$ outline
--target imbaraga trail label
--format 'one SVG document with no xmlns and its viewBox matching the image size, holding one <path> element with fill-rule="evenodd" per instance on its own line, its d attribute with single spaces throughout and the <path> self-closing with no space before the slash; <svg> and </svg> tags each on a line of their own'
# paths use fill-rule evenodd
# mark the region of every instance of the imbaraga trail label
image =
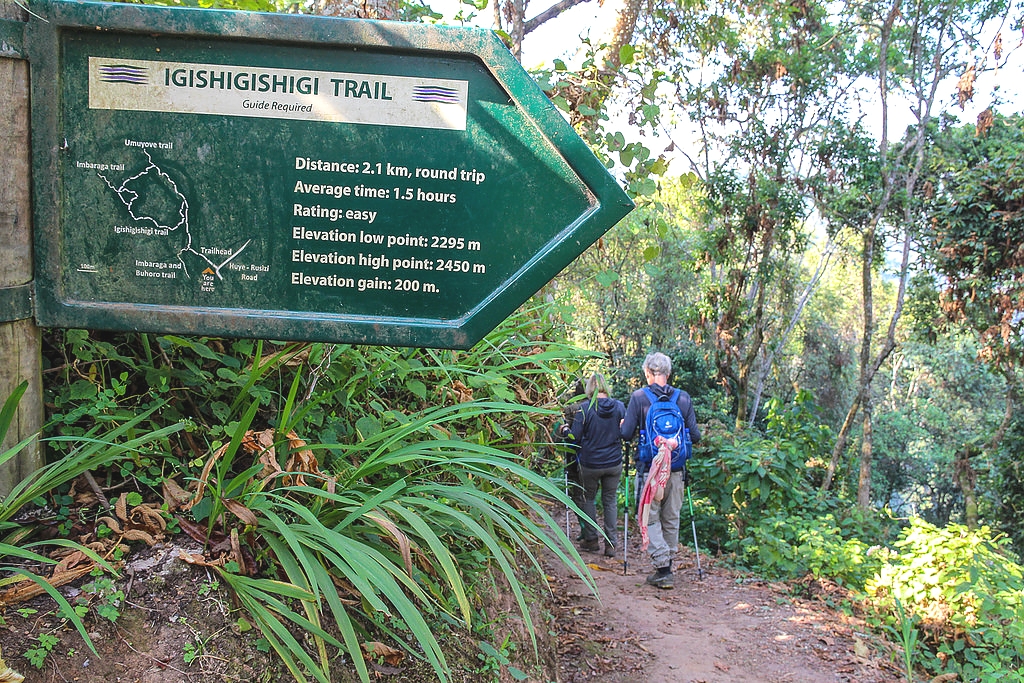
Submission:
<svg viewBox="0 0 1024 683">
<path fill-rule="evenodd" d="M 418 346 L 470 347 L 633 207 L 623 192 L 493 35 L 485 31 L 282 15 L 87 3 L 41 2 L 25 36 L 33 73 L 33 143 L 41 158 L 34 170 L 37 243 L 37 317 L 43 325 Z"/>
</svg>

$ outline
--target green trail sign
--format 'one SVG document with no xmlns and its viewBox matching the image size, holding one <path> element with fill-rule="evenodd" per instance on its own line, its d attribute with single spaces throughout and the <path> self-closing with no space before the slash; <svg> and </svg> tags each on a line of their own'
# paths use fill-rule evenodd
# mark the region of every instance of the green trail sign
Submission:
<svg viewBox="0 0 1024 683">
<path fill-rule="evenodd" d="M 24 41 L 32 72 L 33 199 L 36 225 L 36 316 L 40 325 L 391 345 L 466 348 L 475 343 L 633 208 L 630 200 L 493 33 L 483 30 L 330 18 L 85 2 L 34 2 Z"/>
</svg>

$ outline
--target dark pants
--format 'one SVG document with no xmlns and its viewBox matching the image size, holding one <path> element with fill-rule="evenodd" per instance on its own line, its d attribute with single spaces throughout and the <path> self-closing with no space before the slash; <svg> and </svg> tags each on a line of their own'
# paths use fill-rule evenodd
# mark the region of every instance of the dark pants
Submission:
<svg viewBox="0 0 1024 683">
<path fill-rule="evenodd" d="M 622 465 L 617 465 L 611 468 L 595 469 L 581 467 L 581 472 L 584 493 L 583 510 L 589 518 L 582 531 L 584 540 L 596 540 L 598 536 L 596 521 L 597 519 L 596 500 L 599 490 L 602 498 L 603 518 L 603 525 L 605 533 L 613 547 L 617 547 L 617 492 L 622 472 Z"/>
</svg>

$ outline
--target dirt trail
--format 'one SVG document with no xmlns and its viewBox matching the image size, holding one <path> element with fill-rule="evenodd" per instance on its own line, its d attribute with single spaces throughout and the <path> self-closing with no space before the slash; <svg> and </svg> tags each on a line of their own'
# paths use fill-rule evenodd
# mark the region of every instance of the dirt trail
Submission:
<svg viewBox="0 0 1024 683">
<path fill-rule="evenodd" d="M 885 643 L 870 635 L 863 625 L 815 600 L 802 601 L 792 598 L 783 586 L 746 580 L 702 555 L 703 577 L 699 579 L 692 548 L 679 550 L 674 589 L 659 589 L 644 584 L 651 565 L 634 544 L 625 576 L 622 561 L 594 553 L 580 552 L 591 568 L 600 592 L 600 603 L 580 580 L 553 567 L 560 652 L 560 683 L 595 680 L 605 683 L 897 683 L 902 680 Z"/>
</svg>

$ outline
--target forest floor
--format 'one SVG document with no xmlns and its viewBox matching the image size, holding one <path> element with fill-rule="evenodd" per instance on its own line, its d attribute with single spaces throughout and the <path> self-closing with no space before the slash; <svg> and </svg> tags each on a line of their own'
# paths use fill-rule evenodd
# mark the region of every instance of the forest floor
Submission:
<svg viewBox="0 0 1024 683">
<path fill-rule="evenodd" d="M 659 589 L 644 583 L 652 567 L 633 539 L 626 569 L 621 558 L 605 558 L 602 553 L 580 552 L 590 567 L 599 590 L 598 600 L 578 578 L 552 566 L 552 582 L 558 627 L 560 683 L 595 681 L 606 683 L 896 683 L 903 680 L 892 645 L 872 634 L 864 622 L 828 605 L 845 597 L 839 588 L 810 582 L 796 586 L 746 578 L 702 555 L 699 573 L 693 548 L 681 547 L 676 563 L 674 589 Z M 797 598 L 795 592 L 818 597 Z"/>
<path fill-rule="evenodd" d="M 535 590 L 536 609 L 546 615 L 547 627 L 537 626 L 541 661 L 532 660 L 530 645 L 520 645 L 516 663 L 532 683 L 655 683 L 897 683 L 901 680 L 892 646 L 873 635 L 863 623 L 826 604 L 844 598 L 840 590 L 811 583 L 796 587 L 746 578 L 703 555 L 700 576 L 692 549 L 680 548 L 674 589 L 662 590 L 644 584 L 650 564 L 633 542 L 626 571 L 621 559 L 582 551 L 596 581 L 599 599 L 560 563 L 549 561 L 546 571 L 552 594 Z M 199 551 L 171 543 L 133 554 L 115 588 L 123 600 L 116 621 L 93 620 L 88 629 L 99 653 L 89 652 L 80 636 L 55 616 L 53 601 L 45 597 L 6 606 L 0 617 L 0 656 L 29 683 L 194 683 L 214 681 L 245 681 L 249 683 L 286 683 L 291 677 L 274 657 L 254 646 L 254 632 L 241 632 L 237 613 L 223 587 L 217 589 L 207 571 L 180 561 L 181 551 Z M 472 639 L 461 638 L 449 643 L 454 682 L 514 681 L 508 670 L 479 670 L 479 651 Z M 388 683 L 407 683 L 433 680 L 431 672 L 411 667 L 409 660 L 396 666 L 373 663 L 374 679 Z M 514 602 L 496 594 L 488 598 L 501 621 L 516 623 Z M 73 597 L 77 589 L 66 585 L 64 591 Z M 794 598 L 795 591 L 818 598 Z M 40 637 L 51 635 L 49 648 Z"/>
</svg>

